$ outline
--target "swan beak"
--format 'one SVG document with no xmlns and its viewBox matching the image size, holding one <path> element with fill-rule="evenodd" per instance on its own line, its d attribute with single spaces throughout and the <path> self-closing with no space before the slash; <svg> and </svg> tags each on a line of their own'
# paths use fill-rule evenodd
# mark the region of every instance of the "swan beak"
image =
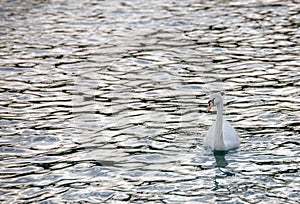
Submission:
<svg viewBox="0 0 300 204">
<path fill-rule="evenodd" d="M 208 102 L 208 108 L 207 106 L 206 112 L 209 112 L 213 105 L 213 102 L 211 101 Z"/>
</svg>

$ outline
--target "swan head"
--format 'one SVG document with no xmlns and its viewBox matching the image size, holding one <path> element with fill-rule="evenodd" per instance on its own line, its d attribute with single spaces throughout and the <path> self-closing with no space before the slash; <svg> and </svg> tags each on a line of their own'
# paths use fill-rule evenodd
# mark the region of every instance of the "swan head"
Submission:
<svg viewBox="0 0 300 204">
<path fill-rule="evenodd" d="M 206 112 L 209 112 L 210 110 L 214 105 L 223 104 L 223 99 L 221 94 L 219 93 L 215 93 L 211 95 L 209 100 L 208 102 L 208 106 Z"/>
</svg>

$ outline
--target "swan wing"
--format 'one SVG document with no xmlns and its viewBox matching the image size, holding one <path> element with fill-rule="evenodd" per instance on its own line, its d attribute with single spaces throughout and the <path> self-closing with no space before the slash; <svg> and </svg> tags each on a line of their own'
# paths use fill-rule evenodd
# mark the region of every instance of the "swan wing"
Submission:
<svg viewBox="0 0 300 204">
<path fill-rule="evenodd" d="M 205 137 L 204 142 L 205 145 L 210 147 L 213 148 L 214 148 L 214 143 L 215 127 L 215 123 L 213 123 L 213 124 L 209 129 Z"/>
<path fill-rule="evenodd" d="M 233 127 L 225 120 L 224 119 L 223 126 L 223 138 L 225 146 L 227 150 L 232 149 L 238 148 L 240 144 L 239 137 L 237 133 Z"/>
</svg>

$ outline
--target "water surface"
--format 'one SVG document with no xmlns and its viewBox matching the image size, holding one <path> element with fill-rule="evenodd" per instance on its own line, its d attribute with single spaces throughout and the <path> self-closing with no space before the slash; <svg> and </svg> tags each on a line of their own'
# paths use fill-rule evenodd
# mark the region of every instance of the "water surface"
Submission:
<svg viewBox="0 0 300 204">
<path fill-rule="evenodd" d="M 13 1 L 3 0 L 0 6 L 0 60 L 0 157 L 0 199 L 1 203 L 224 203 L 297 203 L 300 197 L 299 152 L 300 79 L 299 68 L 300 7 L 298 1 L 257 1 L 253 0 L 209 1 L 179 0 L 175 1 L 98 1 L 94 0 L 74 1 Z M 209 150 L 203 146 L 203 139 L 215 116 L 215 111 L 208 113 L 204 112 L 210 94 L 219 91 L 225 94 L 225 118 L 235 127 L 241 139 L 240 149 L 223 154 Z"/>
</svg>

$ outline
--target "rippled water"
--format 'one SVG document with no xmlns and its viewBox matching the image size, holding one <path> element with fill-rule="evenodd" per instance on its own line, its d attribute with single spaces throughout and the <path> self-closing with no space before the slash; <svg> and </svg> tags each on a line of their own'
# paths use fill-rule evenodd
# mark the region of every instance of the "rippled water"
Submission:
<svg viewBox="0 0 300 204">
<path fill-rule="evenodd" d="M 5 0 L 0 3 L 0 93 L 0 156 L 0 203 L 235 203 L 299 203 L 300 191 L 299 158 L 300 108 L 300 54 L 300 1 L 253 0 L 215 1 L 182 0 L 168 1 L 153 0 L 149 1 L 118 0 L 110 1 L 84 0 L 13 1 Z M 235 127 L 241 138 L 241 149 L 223 154 L 209 150 L 203 146 L 204 135 L 214 119 L 215 112 L 204 113 L 209 95 L 220 90 L 225 94 L 226 106 L 225 111 L 227 120 Z"/>
</svg>

